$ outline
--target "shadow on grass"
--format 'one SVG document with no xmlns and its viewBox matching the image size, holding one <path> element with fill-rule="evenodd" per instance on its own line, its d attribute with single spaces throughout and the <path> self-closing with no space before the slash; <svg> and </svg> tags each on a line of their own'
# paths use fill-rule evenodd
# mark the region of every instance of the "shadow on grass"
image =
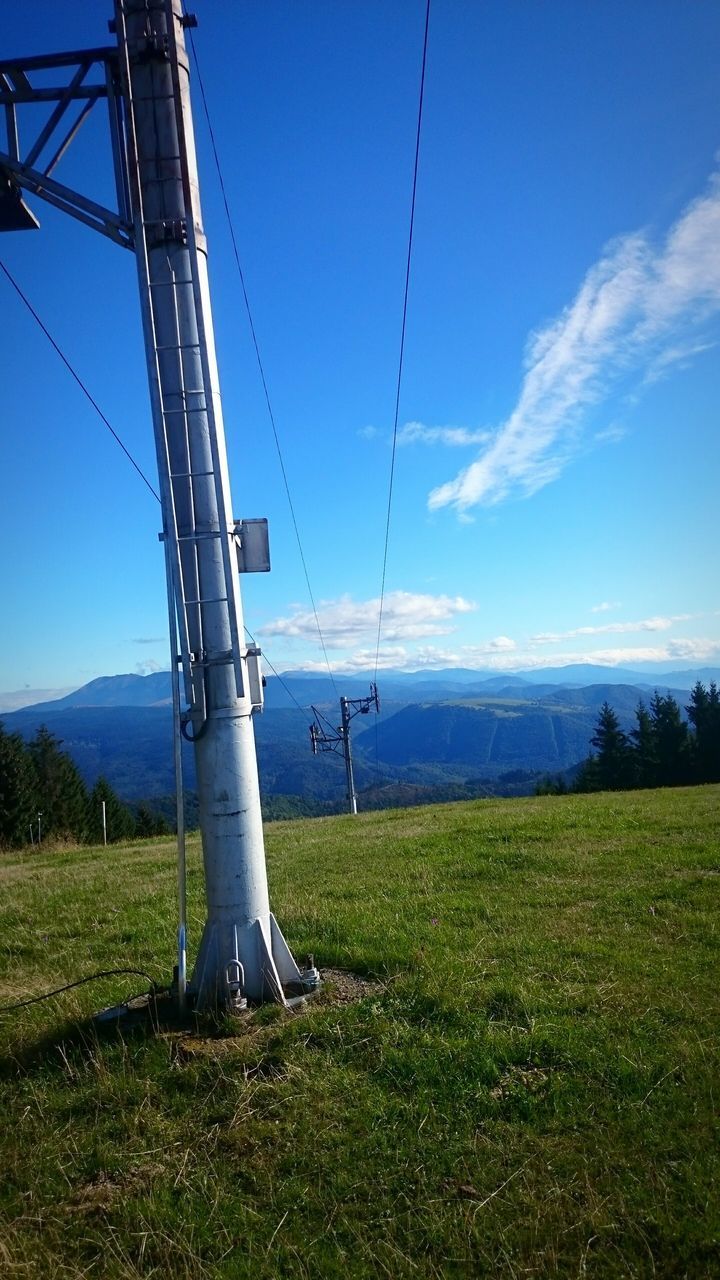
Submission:
<svg viewBox="0 0 720 1280">
<path fill-rule="evenodd" d="M 238 1042 L 251 1032 L 253 1039 L 263 1039 L 277 1031 L 279 1024 L 293 1019 L 310 1007 L 353 1003 L 378 989 L 380 985 L 352 974 L 327 970 L 327 983 L 321 986 L 317 1003 L 312 993 L 285 1006 L 269 1001 L 234 1012 L 219 1008 L 196 1011 L 190 1006 L 181 1011 L 169 990 L 136 997 L 88 1018 L 58 1021 L 48 1032 L 33 1039 L 18 1039 L 17 1047 L 0 1050 L 0 1081 L 52 1067 L 66 1068 L 71 1060 L 78 1066 L 95 1058 L 99 1048 L 128 1047 L 173 1039 L 203 1045 Z"/>
<path fill-rule="evenodd" d="M 182 1012 L 170 988 L 136 996 L 84 1019 L 67 1019 L 56 1022 L 50 1030 L 34 1039 L 18 1037 L 17 1046 L 0 1050 L 0 1081 L 54 1068 L 66 1070 L 72 1061 L 76 1067 L 95 1059 L 100 1048 L 127 1047 L 173 1039 L 186 1041 L 186 1050 L 193 1041 L 208 1046 L 222 1042 L 237 1042 L 251 1032 L 253 1039 L 264 1039 L 278 1030 L 278 1024 L 291 1020 L 311 1007 L 342 1006 L 359 1002 L 384 990 L 385 983 L 344 970 L 323 968 L 323 982 L 318 991 L 290 998 L 286 1006 L 268 1000 L 231 1013 L 221 1007 L 197 1011 L 189 1004 Z M 286 987 L 286 997 L 293 993 Z"/>
<path fill-rule="evenodd" d="M 82 1020 L 62 1021 L 36 1039 L 0 1053 L 0 1079 L 7 1079 L 56 1065 L 60 1067 L 70 1059 L 91 1059 L 100 1047 L 152 1041 L 170 1032 L 221 1039 L 238 1033 L 238 1021 L 220 1012 L 197 1014 L 191 1009 L 181 1012 L 168 992 L 155 995 L 135 997 L 123 1004 Z"/>
</svg>

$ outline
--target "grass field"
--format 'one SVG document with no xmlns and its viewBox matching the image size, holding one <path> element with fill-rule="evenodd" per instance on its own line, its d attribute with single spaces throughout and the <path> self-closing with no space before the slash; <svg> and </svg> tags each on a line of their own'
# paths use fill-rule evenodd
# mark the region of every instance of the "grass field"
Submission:
<svg viewBox="0 0 720 1280">
<path fill-rule="evenodd" d="M 0 1274 L 4 1277 L 466 1277 L 720 1277 L 718 1096 L 720 787 L 668 791 L 478 802 L 272 825 L 267 834 L 272 903 L 297 956 L 382 979 L 359 1003 L 338 1004 L 328 991 L 299 1016 L 267 1006 L 240 1027 L 95 1035 L 86 1020 L 93 1011 L 132 992 L 132 978 L 108 979 L 0 1019 L 3 1122 L 0 1131 Z M 0 1003 L 36 993 L 102 968 L 128 964 L 167 980 L 174 952 L 174 848 L 169 843 L 0 857 Z M 201 863 L 195 846 L 190 858 L 191 950 L 203 919 Z"/>
</svg>

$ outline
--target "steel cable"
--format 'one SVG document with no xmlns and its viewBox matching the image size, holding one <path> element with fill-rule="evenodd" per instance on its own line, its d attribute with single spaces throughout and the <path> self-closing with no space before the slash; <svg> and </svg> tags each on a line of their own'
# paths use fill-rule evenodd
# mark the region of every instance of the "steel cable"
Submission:
<svg viewBox="0 0 720 1280">
<path fill-rule="evenodd" d="M 338 697 L 338 691 L 324 640 L 301 539 L 269 391 L 240 257 L 218 150 L 192 30 L 188 32 L 205 117 L 207 125 L 235 260 L 266 404 L 296 540 L 321 647 L 334 692 Z"/>
<path fill-rule="evenodd" d="M 72 365 L 3 261 L 0 259 L 0 268 L 28 310 L 67 369 L 136 471 L 153 496 L 160 502 L 159 495 L 102 410 L 81 378 Z"/>
<path fill-rule="evenodd" d="M 391 516 L 395 468 L 399 414 L 405 345 L 410 277 L 413 243 L 421 132 L 427 57 L 428 38 L 431 0 L 427 0 L 426 8 L 417 121 L 411 204 L 399 354 L 390 470 L 382 570 L 374 678 L 376 684 L 379 659 Z"/>
</svg>

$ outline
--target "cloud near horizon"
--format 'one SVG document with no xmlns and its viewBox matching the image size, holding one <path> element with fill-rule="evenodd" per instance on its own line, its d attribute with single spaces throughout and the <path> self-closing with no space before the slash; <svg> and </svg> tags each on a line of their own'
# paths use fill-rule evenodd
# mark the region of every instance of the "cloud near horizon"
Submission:
<svg viewBox="0 0 720 1280">
<path fill-rule="evenodd" d="M 319 621 L 326 647 L 330 649 L 344 648 L 358 644 L 377 633 L 380 598 L 357 602 L 347 595 L 335 601 L 322 601 L 318 608 L 318 621 L 311 610 L 298 609 L 289 616 L 271 621 L 257 629 L 262 637 L 317 639 Z M 463 597 L 394 591 L 385 595 L 383 605 L 383 639 L 388 645 L 398 641 L 450 634 L 454 630 L 452 619 L 458 615 L 474 612 L 476 605 Z"/>
<path fill-rule="evenodd" d="M 148 659 L 135 665 L 134 674 L 141 676 L 145 676 L 168 670 L 169 662 L 160 663 L 153 659 Z"/>
<path fill-rule="evenodd" d="M 708 191 L 686 207 L 658 247 L 646 232 L 626 233 L 610 243 L 597 263 L 590 268 L 575 298 L 556 319 L 530 337 L 522 386 L 516 406 L 479 457 L 454 478 L 432 490 L 427 501 L 430 511 L 452 506 L 461 514 L 476 505 L 494 505 L 511 496 L 529 497 L 558 476 L 580 448 L 580 424 L 583 412 L 604 398 L 609 384 L 622 373 L 643 371 L 651 381 L 710 345 L 703 334 L 688 338 L 687 329 L 711 317 L 720 306 L 720 174 L 711 176 Z"/>
<path fill-rule="evenodd" d="M 511 640 L 509 651 L 493 650 L 491 641 L 486 645 L 467 645 L 444 649 L 430 645 L 411 650 L 402 645 L 386 646 L 380 649 L 378 671 L 390 668 L 404 671 L 433 670 L 451 667 L 494 671 L 500 674 L 578 664 L 589 664 L 633 669 L 636 664 L 681 661 L 720 663 L 720 643 L 716 639 L 697 637 L 669 641 L 663 645 L 632 647 L 602 648 L 580 652 L 567 649 L 551 654 L 542 654 L 518 648 Z M 375 668 L 375 648 L 358 649 L 349 657 L 330 663 L 334 672 L 347 675 L 372 673 Z M 327 674 L 327 665 L 322 661 L 303 661 L 299 666 L 303 670 Z M 293 670 L 291 664 L 283 670 Z"/>
<path fill-rule="evenodd" d="M 668 632 L 677 624 L 708 615 L 684 613 L 661 615 L 631 621 L 605 622 L 554 633 L 540 633 L 516 639 L 503 634 L 476 642 L 446 640 L 436 644 L 438 637 L 448 637 L 457 629 L 454 623 L 461 615 L 471 613 L 477 606 L 463 598 L 396 591 L 385 597 L 384 614 L 388 622 L 377 661 L 378 669 L 418 670 L 457 667 L 506 673 L 576 664 L 633 667 L 637 664 L 680 661 L 709 662 L 720 661 L 720 641 L 715 637 L 684 635 L 659 639 L 660 633 Z M 376 664 L 375 640 L 379 599 L 359 603 L 348 596 L 321 605 L 318 612 L 328 652 L 342 649 L 346 652 L 332 657 L 329 665 L 334 672 L 347 674 L 373 672 Z M 261 629 L 263 637 L 317 642 L 315 615 L 296 606 L 288 618 L 280 618 Z M 582 642 L 597 637 L 624 636 L 635 633 L 636 645 L 622 643 L 616 647 L 582 648 Z M 327 671 L 326 661 L 303 656 L 298 662 L 289 662 L 285 669 L 297 667 L 307 671 Z"/>
<path fill-rule="evenodd" d="M 658 616 L 638 621 L 631 621 L 600 624 L 592 626 L 583 626 L 560 633 L 540 633 L 531 637 L 531 643 L 536 644 L 558 643 L 566 639 L 603 634 L 623 634 L 649 631 L 653 632 L 668 630 L 677 622 L 690 620 L 691 614 L 680 614 L 665 617 Z"/>
</svg>

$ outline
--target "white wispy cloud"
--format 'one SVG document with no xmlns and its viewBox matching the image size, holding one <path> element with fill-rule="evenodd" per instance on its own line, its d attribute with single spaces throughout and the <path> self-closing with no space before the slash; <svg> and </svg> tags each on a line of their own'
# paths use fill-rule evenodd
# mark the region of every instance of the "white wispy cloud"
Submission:
<svg viewBox="0 0 720 1280">
<path fill-rule="evenodd" d="M 411 648 L 402 645 L 386 646 L 380 650 L 378 670 L 390 668 L 409 671 L 432 670 L 453 667 L 493 671 L 499 674 L 577 664 L 588 664 L 635 669 L 637 664 L 680 661 L 720 663 L 720 642 L 713 637 L 691 637 L 668 641 L 664 644 L 587 649 L 581 652 L 571 649 L 561 649 L 552 653 L 541 653 L 515 645 L 508 651 L 498 651 L 491 648 L 492 643 L 452 647 L 426 646 Z M 330 663 L 334 672 L 359 675 L 373 672 L 375 668 L 375 647 L 358 648 L 350 655 Z M 303 670 L 326 672 L 328 666 L 322 661 L 310 660 L 300 663 Z M 648 674 L 648 683 L 661 680 L 660 676 Z"/>
<path fill-rule="evenodd" d="M 529 669 L 580 663 L 585 663 L 612 666 L 623 666 L 633 668 L 636 663 L 675 661 L 691 661 L 714 662 L 720 660 L 720 641 L 710 637 L 686 637 L 668 640 L 663 644 L 595 648 L 579 651 L 567 649 L 544 655 L 528 652 L 523 654 L 521 663 L 513 664 Z"/>
<path fill-rule="evenodd" d="M 670 616 L 657 616 L 637 621 L 621 621 L 591 626 L 583 626 L 559 633 L 540 633 L 531 637 L 531 644 L 555 644 L 568 639 L 605 634 L 622 634 L 644 632 L 654 632 L 668 630 L 677 622 L 686 621 L 692 616 L 684 613 Z"/>
<path fill-rule="evenodd" d="M 430 645 L 420 645 L 409 648 L 404 645 L 386 645 L 381 647 L 377 665 L 380 670 L 390 668 L 406 671 L 450 667 L 482 668 L 503 670 L 518 667 L 518 659 L 510 656 L 516 649 L 515 641 L 505 636 L 498 636 L 484 643 L 447 648 Z M 374 647 L 357 648 L 351 655 L 330 663 L 332 670 L 349 673 L 363 673 L 375 670 L 376 656 Z M 327 665 L 319 659 L 300 663 L 303 670 L 327 671 Z"/>
<path fill-rule="evenodd" d="M 166 670 L 168 669 L 168 662 L 164 663 L 160 663 L 152 659 L 147 660 L 136 664 L 134 673 L 141 676 L 144 676 Z"/>
<path fill-rule="evenodd" d="M 602 613 L 610 611 L 620 607 L 620 602 L 618 601 L 610 602 L 604 601 L 590 608 L 590 613 Z"/>
<path fill-rule="evenodd" d="M 477 606 L 462 596 L 435 595 L 394 590 L 384 596 L 382 633 L 384 644 L 452 633 L 452 621 L 456 616 L 472 612 Z M 358 644 L 377 633 L 380 598 L 357 602 L 348 595 L 334 601 L 321 602 L 318 608 L 318 620 L 327 648 L 344 648 Z M 297 609 L 291 615 L 272 620 L 258 629 L 263 637 L 317 639 L 317 623 L 312 610 Z"/>
<path fill-rule="evenodd" d="M 714 341 L 699 340 L 685 342 L 681 341 L 659 352 L 656 358 L 652 360 L 645 373 L 643 380 L 645 385 L 660 381 L 674 366 L 687 367 L 695 357 L 717 347 L 718 343 Z"/>
<path fill-rule="evenodd" d="M 450 447 L 466 447 L 487 442 L 491 437 L 491 433 L 486 429 L 480 429 L 472 430 L 465 427 L 452 426 L 432 427 L 416 421 L 406 423 L 398 432 L 397 443 L 400 446 L 418 443 L 430 445 L 439 444 Z"/>
<path fill-rule="evenodd" d="M 593 439 L 596 444 L 616 444 L 623 440 L 627 434 L 627 429 L 622 423 L 614 422 L 598 431 L 594 434 Z"/>
<path fill-rule="evenodd" d="M 706 193 L 688 205 L 659 246 L 644 232 L 625 235 L 612 242 L 586 276 L 576 296 L 558 317 L 530 338 L 521 392 L 513 411 L 478 458 L 453 479 L 432 490 L 427 503 L 432 511 L 451 505 L 461 512 L 479 504 L 492 505 L 514 494 L 526 498 L 557 477 L 579 449 L 582 412 L 605 397 L 618 374 L 654 368 L 664 371 L 675 362 L 688 359 L 694 341 L 696 350 L 708 345 L 704 337 L 688 338 L 687 331 L 716 313 L 720 304 L 720 178 L 714 174 Z"/>
</svg>

